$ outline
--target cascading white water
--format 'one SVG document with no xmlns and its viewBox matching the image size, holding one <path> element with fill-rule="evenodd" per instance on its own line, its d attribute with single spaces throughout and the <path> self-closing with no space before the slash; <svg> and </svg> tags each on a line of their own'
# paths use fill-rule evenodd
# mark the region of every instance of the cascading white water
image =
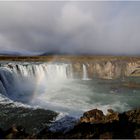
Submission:
<svg viewBox="0 0 140 140">
<path fill-rule="evenodd" d="M 55 65 L 51 64 L 49 64 L 45 67 L 46 69 L 47 78 L 52 80 L 61 79 L 67 79 L 67 69 L 68 65 L 67 64 L 63 64 L 59 65 L 60 64 Z"/>
<path fill-rule="evenodd" d="M 9 92 L 13 87 L 14 89 L 13 83 L 15 80 L 15 79 L 14 75 L 13 75 L 11 70 L 7 68 L 0 68 L 0 75 L 1 87 L 2 91 L 0 91 L 4 94 L 7 94 L 4 92 Z"/>
<path fill-rule="evenodd" d="M 88 80 L 88 76 L 87 69 L 85 64 L 83 64 L 83 80 Z"/>
<path fill-rule="evenodd" d="M 27 65 L 19 64 L 9 64 L 5 67 L 11 68 L 10 69 L 17 74 L 19 74 L 24 77 L 29 77 L 33 76 L 36 77 L 42 75 L 47 78 L 53 80 L 57 79 L 58 78 L 66 79 L 68 78 L 72 78 L 73 74 L 72 71 L 71 64 L 54 64 L 48 63 L 44 63 L 42 64 L 28 64 L 30 65 L 26 64 Z"/>
<path fill-rule="evenodd" d="M 40 76 L 42 76 L 46 78 L 51 80 L 62 79 L 73 79 L 77 78 L 80 79 L 80 77 L 74 77 L 73 71 L 73 67 L 72 64 L 58 63 L 48 63 L 34 64 L 22 63 L 24 64 L 19 63 L 15 64 L 14 63 L 10 63 L 8 64 L 4 64 L 3 67 L 5 67 L 9 69 L 15 73 L 21 76 L 22 77 L 32 77 L 36 78 Z M 87 67 L 84 63 L 82 68 L 83 73 L 82 80 L 89 80 L 87 69 Z"/>
<path fill-rule="evenodd" d="M 8 97 L 9 97 L 16 100 L 20 100 L 24 101 L 31 100 L 32 96 L 37 93 L 42 93 L 46 92 L 46 88 L 47 86 L 47 91 L 55 85 L 59 86 L 58 85 L 68 79 L 71 79 L 73 74 L 72 73 L 71 68 L 71 64 L 59 64 L 43 63 L 39 64 L 35 63 L 36 64 L 22 63 L 9 63 L 5 64 L 2 64 L 0 68 L 0 79 L 1 85 L 0 83 L 1 88 L 0 90 L 3 95 L 8 95 Z M 22 99 L 21 97 L 22 95 Z"/>
</svg>

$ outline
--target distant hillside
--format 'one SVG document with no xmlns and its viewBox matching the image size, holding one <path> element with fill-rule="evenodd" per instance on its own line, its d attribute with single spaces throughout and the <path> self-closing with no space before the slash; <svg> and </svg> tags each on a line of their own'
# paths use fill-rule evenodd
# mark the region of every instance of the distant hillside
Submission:
<svg viewBox="0 0 140 140">
<path fill-rule="evenodd" d="M 21 56 L 21 53 L 14 51 L 0 51 L 0 56 Z"/>
<path fill-rule="evenodd" d="M 21 51 L 22 52 L 16 51 L 0 51 L 0 56 L 8 56 L 6 57 L 11 56 L 38 56 L 41 54 L 37 52 Z"/>
</svg>

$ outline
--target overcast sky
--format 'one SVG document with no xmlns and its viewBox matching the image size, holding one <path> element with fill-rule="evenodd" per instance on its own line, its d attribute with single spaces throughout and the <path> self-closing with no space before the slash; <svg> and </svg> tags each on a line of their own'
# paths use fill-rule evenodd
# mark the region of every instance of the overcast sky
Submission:
<svg viewBox="0 0 140 140">
<path fill-rule="evenodd" d="M 140 1 L 134 2 L 99 2 L 95 1 L 89 2 L 26 2 L 0 2 L 0 52 L 7 51 L 14 51 L 26 54 L 30 54 L 46 52 L 65 53 L 71 53 L 78 54 L 82 53 L 89 54 L 95 54 L 130 55 L 140 55 Z"/>
</svg>

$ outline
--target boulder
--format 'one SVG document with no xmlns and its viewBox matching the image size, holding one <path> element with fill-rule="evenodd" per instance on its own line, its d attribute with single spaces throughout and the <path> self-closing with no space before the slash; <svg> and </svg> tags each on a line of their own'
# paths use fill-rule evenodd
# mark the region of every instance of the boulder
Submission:
<svg viewBox="0 0 140 140">
<path fill-rule="evenodd" d="M 109 123 L 110 121 L 110 123 L 114 121 L 119 121 L 119 113 L 118 112 L 114 112 L 112 109 L 108 109 L 108 114 L 105 116 L 102 111 L 97 109 L 93 109 L 93 110 L 88 111 L 84 113 L 82 117 L 80 119 L 80 123 L 84 123 L 82 122 L 89 123 Z"/>
<path fill-rule="evenodd" d="M 136 110 L 132 110 L 128 111 L 125 113 L 127 117 L 129 122 L 140 124 L 140 109 L 134 109 Z"/>
<path fill-rule="evenodd" d="M 99 123 L 103 121 L 104 119 L 104 115 L 102 111 L 97 109 L 93 109 L 93 110 L 88 111 L 84 113 L 82 117 L 80 118 L 80 122 L 83 123 L 83 122 L 88 123 Z"/>
<path fill-rule="evenodd" d="M 110 123 L 114 121 L 119 121 L 119 113 L 118 112 L 114 112 L 112 109 L 108 109 L 108 113 L 104 118 L 105 123 L 110 122 Z"/>
</svg>

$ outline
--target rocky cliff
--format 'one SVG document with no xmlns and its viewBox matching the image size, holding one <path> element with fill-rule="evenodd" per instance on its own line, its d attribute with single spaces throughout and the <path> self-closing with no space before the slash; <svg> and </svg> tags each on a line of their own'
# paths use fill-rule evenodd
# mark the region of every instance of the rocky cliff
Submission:
<svg viewBox="0 0 140 140">
<path fill-rule="evenodd" d="M 136 76 L 140 76 L 140 60 L 134 61 L 136 62 L 126 61 L 114 61 L 107 60 L 103 61 L 95 61 L 88 63 L 89 62 L 75 63 L 77 62 L 72 63 L 72 66 L 75 76 L 82 77 L 83 73 L 83 65 L 85 65 L 87 73 L 88 78 L 92 79 L 92 78 L 96 77 L 104 79 L 113 79 L 121 77 Z"/>
</svg>

